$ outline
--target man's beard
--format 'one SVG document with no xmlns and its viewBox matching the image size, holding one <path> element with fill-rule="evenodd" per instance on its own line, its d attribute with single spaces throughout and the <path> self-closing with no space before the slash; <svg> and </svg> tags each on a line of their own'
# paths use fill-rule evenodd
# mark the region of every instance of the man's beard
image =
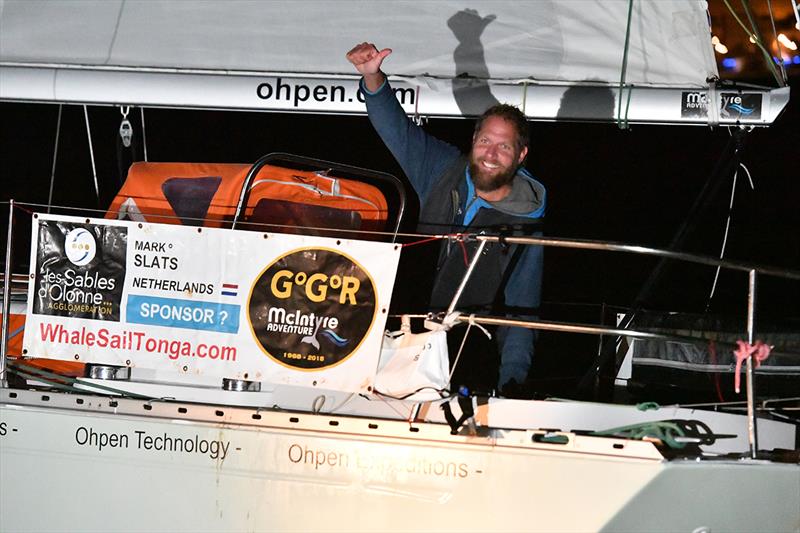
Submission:
<svg viewBox="0 0 800 533">
<path fill-rule="evenodd" d="M 500 172 L 496 174 L 492 174 L 479 164 L 475 159 L 471 157 L 469 162 L 470 174 L 471 179 L 477 190 L 484 192 L 492 192 L 512 182 L 517 170 L 516 166 L 509 167 L 498 169 Z"/>
</svg>

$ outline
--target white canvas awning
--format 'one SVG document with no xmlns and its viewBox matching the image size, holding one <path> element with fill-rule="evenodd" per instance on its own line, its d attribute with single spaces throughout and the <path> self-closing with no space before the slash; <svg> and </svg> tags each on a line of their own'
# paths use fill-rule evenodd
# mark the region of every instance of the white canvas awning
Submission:
<svg viewBox="0 0 800 533">
<path fill-rule="evenodd" d="M 633 122 L 724 123 L 727 117 L 685 111 L 686 99 L 724 100 L 707 82 L 717 76 L 704 0 L 582 0 L 530 0 L 479 2 L 472 0 L 303 1 L 91 0 L 31 1 L 6 0 L 0 4 L 0 99 L 16 100 L 336 113 L 364 113 L 357 91 L 357 77 L 344 55 L 357 42 L 371 41 L 394 50 L 383 66 L 393 79 L 408 112 L 436 116 L 456 116 L 477 114 L 495 99 L 521 106 L 532 119 L 627 120 Z M 758 116 L 737 116 L 733 119 L 760 125 L 778 114 L 780 98 L 765 93 L 760 99 Z M 617 94 L 621 79 L 630 90 Z"/>
</svg>

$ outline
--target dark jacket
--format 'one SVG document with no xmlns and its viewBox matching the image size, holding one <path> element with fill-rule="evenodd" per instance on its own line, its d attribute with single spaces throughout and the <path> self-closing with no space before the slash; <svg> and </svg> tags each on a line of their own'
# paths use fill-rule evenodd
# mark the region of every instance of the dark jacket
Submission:
<svg viewBox="0 0 800 533">
<path fill-rule="evenodd" d="M 470 178 L 466 157 L 455 147 L 428 134 L 406 117 L 388 82 L 372 94 L 362 86 L 370 119 L 377 132 L 403 169 L 419 197 L 421 207 L 419 227 L 421 231 L 440 234 L 458 232 L 524 235 L 536 235 L 545 210 L 546 196 L 544 187 L 524 170 L 518 171 L 510 196 L 500 202 L 490 203 L 477 196 Z M 506 246 L 498 244 L 483 250 L 487 256 L 478 261 L 478 268 L 459 302 L 458 309 L 480 311 L 490 310 L 512 316 L 532 317 L 540 305 L 543 248 L 537 246 Z M 521 383 L 525 380 L 533 355 L 534 331 L 523 328 L 500 328 L 499 334 L 501 358 L 500 386 L 512 378 Z M 445 242 L 442 247 L 430 303 L 437 308 L 446 308 L 465 270 L 464 254 L 460 246 Z M 467 257 L 471 256 L 478 244 L 468 244 Z"/>
</svg>

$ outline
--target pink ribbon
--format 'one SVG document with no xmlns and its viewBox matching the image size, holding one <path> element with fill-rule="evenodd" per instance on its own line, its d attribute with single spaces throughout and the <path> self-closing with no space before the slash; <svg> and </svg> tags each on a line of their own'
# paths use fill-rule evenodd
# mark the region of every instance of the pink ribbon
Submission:
<svg viewBox="0 0 800 533">
<path fill-rule="evenodd" d="M 742 340 L 736 340 L 738 348 L 733 352 L 736 358 L 735 379 L 735 392 L 740 393 L 740 375 L 742 362 L 752 356 L 755 360 L 755 364 L 754 368 L 758 368 L 761 362 L 768 358 L 771 350 L 771 346 L 766 344 L 761 341 L 757 341 L 752 345 Z"/>
</svg>

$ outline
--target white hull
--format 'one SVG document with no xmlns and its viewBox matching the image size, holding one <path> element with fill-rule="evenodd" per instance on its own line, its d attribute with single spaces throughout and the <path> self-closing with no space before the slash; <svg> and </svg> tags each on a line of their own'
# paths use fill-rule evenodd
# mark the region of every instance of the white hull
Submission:
<svg viewBox="0 0 800 533">
<path fill-rule="evenodd" d="M 0 531 L 374 531 L 378 530 L 571 531 L 694 531 L 704 526 L 710 531 L 797 531 L 800 527 L 800 466 L 745 460 L 665 460 L 652 443 L 566 434 L 567 444 L 534 442 L 534 430 L 480 430 L 477 436 L 451 435 L 447 425 L 243 408 L 138 401 L 81 396 L 4 389 L 0 411 Z"/>
</svg>

